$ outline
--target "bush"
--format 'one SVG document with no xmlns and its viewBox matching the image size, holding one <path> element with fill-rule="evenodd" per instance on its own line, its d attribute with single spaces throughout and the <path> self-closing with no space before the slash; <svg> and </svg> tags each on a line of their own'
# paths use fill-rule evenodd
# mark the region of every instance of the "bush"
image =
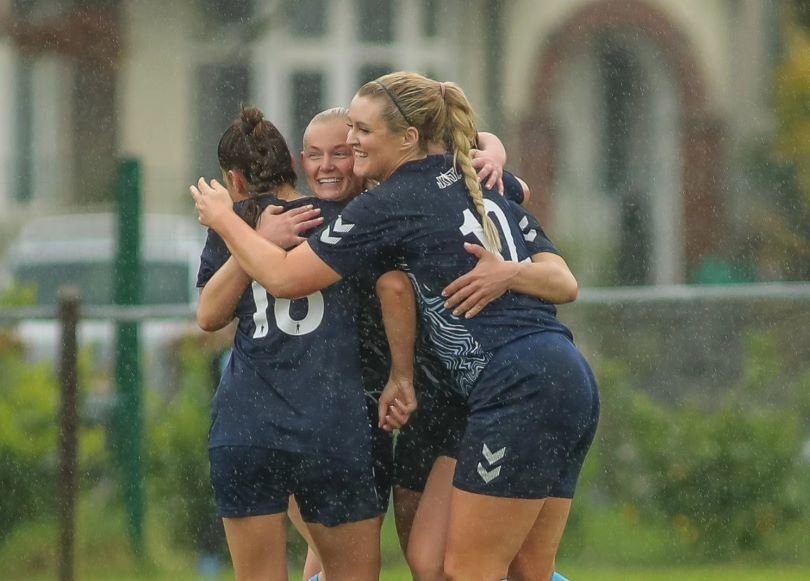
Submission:
<svg viewBox="0 0 810 581">
<path fill-rule="evenodd" d="M 0 366 L 3 370 L 0 380 L 0 488 L 3 492 L 3 501 L 0 505 L 0 543 L 21 522 L 55 510 L 54 489 L 56 470 L 56 452 L 57 429 L 54 419 L 56 415 L 58 391 L 53 373 L 46 365 L 33 366 L 23 364 L 22 351 L 8 344 L 7 339 L 0 351 Z"/>
<path fill-rule="evenodd" d="M 746 352 L 746 366 L 740 384 L 721 392 L 711 409 L 686 402 L 667 407 L 658 403 L 630 383 L 620 364 L 610 363 L 604 368 L 603 387 L 604 408 L 599 459 L 605 471 L 604 486 L 613 499 L 638 509 L 643 518 L 655 519 L 662 514 L 667 520 L 679 545 L 692 547 L 708 557 L 723 558 L 742 553 L 755 553 L 767 547 L 769 538 L 782 528 L 807 515 L 806 499 L 802 499 L 800 481 L 806 475 L 801 462 L 803 445 L 806 439 L 807 396 L 810 386 L 807 375 L 788 380 L 779 373 L 780 360 L 773 340 L 766 337 L 749 337 Z"/>
<path fill-rule="evenodd" d="M 149 488 L 166 517 L 178 546 L 195 550 L 208 548 L 219 525 L 215 512 L 210 484 L 207 448 L 207 431 L 210 424 L 210 406 L 215 383 L 213 375 L 216 353 L 204 348 L 199 337 L 190 335 L 181 339 L 177 346 L 177 369 L 178 387 L 169 401 L 151 401 L 147 451 Z"/>
<path fill-rule="evenodd" d="M 56 511 L 57 492 L 56 488 L 58 464 L 58 410 L 60 389 L 52 366 L 47 363 L 32 364 L 26 361 L 23 348 L 7 334 L 1 333 L 0 338 L 0 402 L 0 488 L 3 492 L 3 501 L 0 505 L 0 544 L 13 528 L 24 521 L 33 520 Z M 86 486 L 97 479 L 104 452 L 103 431 L 99 428 L 83 426 L 79 428 L 78 462 L 80 469 L 79 477 Z"/>
</svg>

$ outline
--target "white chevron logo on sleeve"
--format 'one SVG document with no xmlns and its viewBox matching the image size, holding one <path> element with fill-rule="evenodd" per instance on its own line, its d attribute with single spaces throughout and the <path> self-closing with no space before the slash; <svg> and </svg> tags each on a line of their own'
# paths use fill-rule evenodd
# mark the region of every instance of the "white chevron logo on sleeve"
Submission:
<svg viewBox="0 0 810 581">
<path fill-rule="evenodd" d="M 491 470 L 486 470 L 480 461 L 477 466 L 477 471 L 486 484 L 490 483 L 491 481 L 499 476 L 501 468 L 501 466 L 498 466 Z"/>
<path fill-rule="evenodd" d="M 484 443 L 482 453 L 489 465 L 499 462 L 505 456 L 506 446 L 497 451 L 493 453 L 488 447 L 486 443 Z"/>
<path fill-rule="evenodd" d="M 523 234 L 525 240 L 530 242 L 534 241 L 537 236 L 537 232 L 536 229 L 527 229 L 529 225 L 529 220 L 525 215 L 519 222 L 518 224 Z"/>
<path fill-rule="evenodd" d="M 339 215 L 336 220 L 333 226 L 335 232 L 345 233 L 350 231 L 356 224 L 345 223 L 345 225 L 342 220 L 342 215 Z"/>
<path fill-rule="evenodd" d="M 338 216 L 334 224 L 330 227 L 328 227 L 321 233 L 320 240 L 325 243 L 335 245 L 341 240 L 340 236 L 331 236 L 332 231 L 343 234 L 349 232 L 356 224 L 344 223 L 342 220 L 342 216 Z"/>
</svg>

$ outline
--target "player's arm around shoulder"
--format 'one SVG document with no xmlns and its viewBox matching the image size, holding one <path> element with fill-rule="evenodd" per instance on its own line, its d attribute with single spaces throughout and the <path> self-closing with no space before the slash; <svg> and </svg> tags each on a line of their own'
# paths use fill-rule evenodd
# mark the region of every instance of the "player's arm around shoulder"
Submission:
<svg viewBox="0 0 810 581">
<path fill-rule="evenodd" d="M 512 280 L 509 291 L 532 295 L 547 302 L 555 304 L 563 304 L 575 301 L 578 295 L 578 284 L 566 261 L 560 255 L 550 252 L 543 252 L 532 255 L 532 262 L 519 263 L 520 267 L 517 274 Z"/>
<path fill-rule="evenodd" d="M 202 330 L 209 332 L 220 330 L 229 324 L 234 318 L 236 308 L 243 294 L 251 284 L 251 280 L 232 256 L 217 271 L 200 290 L 200 294 L 196 312 L 197 323 Z"/>
<path fill-rule="evenodd" d="M 453 311 L 454 315 L 469 318 L 476 316 L 490 303 L 507 292 L 514 292 L 529 295 L 549 303 L 560 304 L 574 301 L 578 293 L 578 284 L 564 259 L 560 256 L 551 252 L 542 252 L 534 254 L 530 262 L 504 261 L 500 256 L 488 251 L 479 245 L 466 243 L 464 248 L 478 259 L 476 266 L 469 272 L 458 278 L 445 288 L 442 294 L 446 299 L 445 306 Z"/>
</svg>

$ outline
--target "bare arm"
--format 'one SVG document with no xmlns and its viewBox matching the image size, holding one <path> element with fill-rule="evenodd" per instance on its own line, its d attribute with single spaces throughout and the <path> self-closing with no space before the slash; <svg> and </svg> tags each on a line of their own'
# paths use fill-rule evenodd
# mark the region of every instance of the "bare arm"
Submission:
<svg viewBox="0 0 810 581">
<path fill-rule="evenodd" d="M 520 262 L 504 261 L 500 256 L 490 252 L 478 245 L 465 243 L 465 249 L 479 259 L 475 268 L 454 281 L 443 290 L 443 294 L 446 298 L 446 306 L 459 316 L 464 315 L 467 319 L 475 316 L 488 304 L 508 291 L 512 291 L 536 297 L 550 303 L 560 304 L 574 301 L 577 297 L 578 287 L 576 280 L 562 257 L 549 252 L 543 252 L 533 255 L 531 262 Z"/>
<path fill-rule="evenodd" d="M 230 257 L 223 265 L 210 279 L 200 291 L 200 295 L 196 313 L 197 323 L 203 331 L 216 331 L 226 326 L 233 320 L 236 307 L 241 297 L 252 282 L 234 258 Z"/>
<path fill-rule="evenodd" d="M 230 257 L 201 290 L 197 311 L 197 321 L 200 328 L 206 331 L 216 331 L 226 326 L 233 319 L 235 310 L 241 297 L 253 281 L 241 267 L 235 258 Z M 264 238 L 282 247 L 296 246 L 306 239 L 299 234 L 321 224 L 320 210 L 310 205 L 296 208 L 284 213 L 281 206 L 269 205 L 263 213 L 258 230 Z"/>
<path fill-rule="evenodd" d="M 414 292 L 410 282 L 404 272 L 392 271 L 381 276 L 377 281 L 376 290 L 380 301 L 384 326 L 391 356 L 391 368 L 388 382 L 379 402 L 380 426 L 386 429 L 401 428 L 408 420 L 410 415 L 417 407 L 415 393 L 413 386 L 414 366 L 414 354 L 416 338 L 416 305 Z"/>
<path fill-rule="evenodd" d="M 276 298 L 299 298 L 331 285 L 341 279 L 340 275 L 319 258 L 306 242 L 288 252 L 263 238 L 233 212 L 231 199 L 226 189 L 214 179 L 210 184 L 201 178 L 197 185 L 190 188 L 201 223 L 213 228 L 225 241 L 231 253 L 248 276 L 260 284 Z"/>
<path fill-rule="evenodd" d="M 414 353 L 416 337 L 416 305 L 414 292 L 410 282 L 404 273 L 397 271 L 392 271 L 385 274 L 378 279 L 376 287 L 381 306 L 383 321 L 391 355 L 391 374 L 413 381 L 414 363 Z"/>
</svg>

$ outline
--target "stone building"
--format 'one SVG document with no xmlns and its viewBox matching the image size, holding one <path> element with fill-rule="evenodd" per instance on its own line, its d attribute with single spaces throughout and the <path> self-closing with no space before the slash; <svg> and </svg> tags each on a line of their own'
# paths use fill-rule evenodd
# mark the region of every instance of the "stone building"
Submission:
<svg viewBox="0 0 810 581">
<path fill-rule="evenodd" d="M 728 238 L 748 219 L 748 196 L 740 185 L 740 152 L 771 133 L 770 90 L 780 47 L 779 0 L 5 0 L 0 13 L 4 25 L 0 45 L 0 225 L 6 241 L 30 215 L 110 207 L 118 157 L 137 157 L 143 164 L 145 206 L 152 212 L 191 213 L 186 186 L 200 174 L 216 176 L 215 143 L 241 103 L 257 103 L 288 137 L 294 151 L 309 116 L 323 108 L 347 104 L 359 84 L 389 70 L 409 69 L 462 84 L 480 114 L 481 127 L 501 135 L 510 155 L 509 167 L 527 180 L 535 195 L 531 206 L 570 261 L 582 285 L 689 283 L 706 259 L 722 255 Z"/>
</svg>

